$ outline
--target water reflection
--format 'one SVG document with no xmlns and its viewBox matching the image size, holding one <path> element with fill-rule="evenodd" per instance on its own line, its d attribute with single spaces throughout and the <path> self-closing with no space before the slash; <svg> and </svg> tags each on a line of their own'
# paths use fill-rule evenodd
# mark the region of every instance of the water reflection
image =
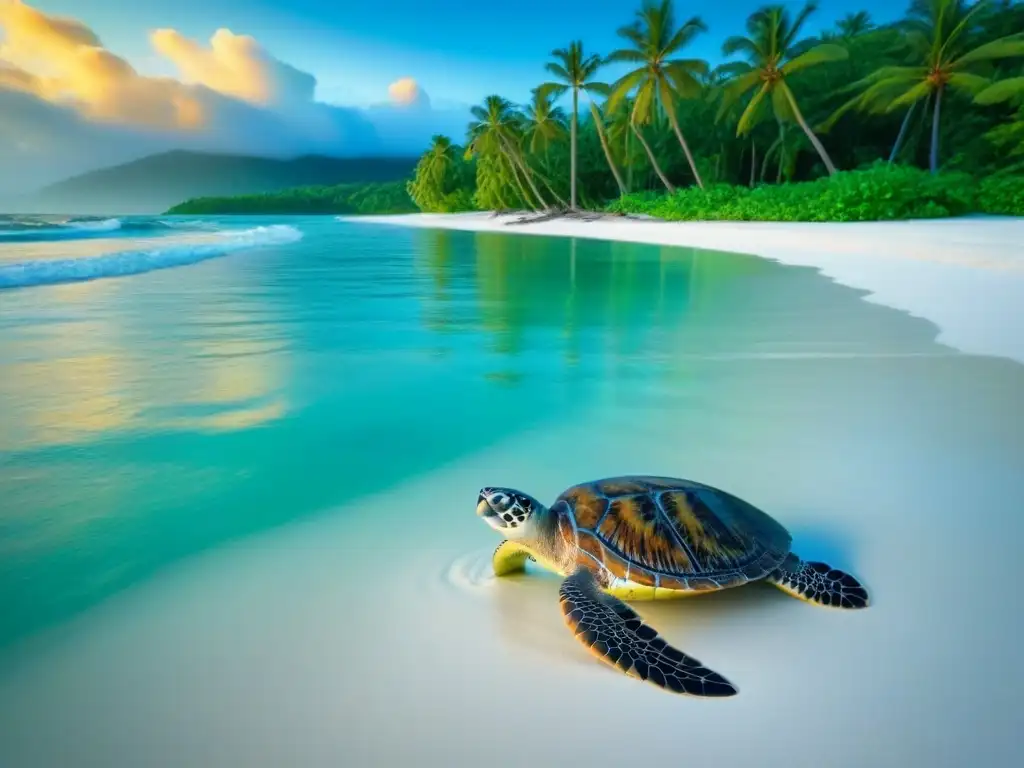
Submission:
<svg viewBox="0 0 1024 768">
<path fill-rule="evenodd" d="M 585 351 L 618 356 L 640 354 L 660 331 L 679 322 L 687 314 L 695 291 L 693 274 L 699 257 L 690 250 L 586 240 L 516 236 L 487 232 L 465 233 L 439 230 L 421 232 L 418 247 L 420 264 L 429 271 L 434 289 L 426 299 L 425 317 L 430 328 L 473 331 L 474 324 L 458 314 L 466 308 L 449 288 L 457 280 L 469 277 L 475 285 L 479 328 L 485 332 L 491 350 L 502 355 L 516 356 L 532 349 L 540 338 L 547 344 L 561 338 L 559 354 L 566 367 L 578 364 Z"/>
<path fill-rule="evenodd" d="M 289 407 L 282 395 L 287 380 L 288 352 L 280 345 L 249 337 L 238 309 L 232 311 L 233 324 L 216 321 L 224 316 L 215 297 L 197 300 L 189 307 L 190 321 L 203 332 L 186 341 L 168 335 L 168 315 L 147 308 L 148 297 L 123 293 L 116 297 L 116 306 L 97 311 L 88 294 L 78 295 L 70 316 L 48 304 L 31 306 L 26 294 L 14 297 L 23 303 L 5 316 L 5 337 L 0 353 L 0 451 L 18 451 L 85 442 L 131 431 L 145 431 L 243 428 L 281 417 Z M 41 291 L 60 301 L 73 301 L 59 286 Z M 105 292 L 104 302 L 115 301 L 115 295 Z"/>
</svg>

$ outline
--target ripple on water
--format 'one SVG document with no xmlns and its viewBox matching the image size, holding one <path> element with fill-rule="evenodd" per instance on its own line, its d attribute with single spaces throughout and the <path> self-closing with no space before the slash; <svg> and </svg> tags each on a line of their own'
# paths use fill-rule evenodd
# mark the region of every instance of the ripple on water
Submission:
<svg viewBox="0 0 1024 768">
<path fill-rule="evenodd" d="M 461 556 L 454 560 L 447 569 L 444 578 L 445 584 L 460 591 L 476 594 L 481 594 L 492 588 L 496 581 L 492 563 L 493 548 L 488 549 L 479 549 Z"/>
</svg>

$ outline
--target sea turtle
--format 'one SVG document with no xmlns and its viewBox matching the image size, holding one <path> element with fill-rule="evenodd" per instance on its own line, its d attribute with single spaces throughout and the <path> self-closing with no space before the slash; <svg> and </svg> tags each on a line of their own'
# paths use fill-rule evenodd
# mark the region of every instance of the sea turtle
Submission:
<svg viewBox="0 0 1024 768">
<path fill-rule="evenodd" d="M 562 612 L 575 637 L 600 659 L 622 671 L 676 693 L 713 697 L 735 695 L 736 687 L 719 674 L 665 642 L 624 600 L 661 600 L 709 592 L 764 580 L 799 599 L 825 606 L 854 609 L 868 606 L 868 593 L 855 577 L 820 562 L 805 562 L 790 551 L 792 537 L 784 527 L 766 513 L 729 493 L 694 481 L 659 477 L 623 476 L 575 485 L 563 492 L 549 508 L 519 490 L 499 487 L 481 488 L 476 513 L 507 539 L 494 551 L 493 568 L 498 577 L 523 570 L 528 558 L 565 577 L 559 592 Z"/>
</svg>

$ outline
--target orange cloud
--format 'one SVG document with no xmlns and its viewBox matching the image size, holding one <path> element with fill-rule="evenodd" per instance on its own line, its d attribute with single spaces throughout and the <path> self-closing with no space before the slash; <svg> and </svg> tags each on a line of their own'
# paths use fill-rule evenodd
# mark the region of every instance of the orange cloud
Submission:
<svg viewBox="0 0 1024 768">
<path fill-rule="evenodd" d="M 15 195 L 76 173 L 169 149 L 243 153 L 277 157 L 314 153 L 342 156 L 410 154 L 422 151 L 434 133 L 461 133 L 467 118 L 465 107 L 434 110 L 426 93 L 411 76 L 391 83 L 388 102 L 357 109 L 315 100 L 316 78 L 272 56 L 254 38 L 220 28 L 207 42 L 192 40 L 171 29 L 154 30 L 149 39 L 154 50 L 177 67 L 177 77 L 142 76 L 124 59 L 105 48 L 97 35 L 82 21 L 41 12 L 19 0 L 0 0 L 0 170 L 0 196 Z"/>
<path fill-rule="evenodd" d="M 389 85 L 388 90 L 389 96 L 394 104 L 401 106 L 424 105 L 429 102 L 426 94 L 420 87 L 416 80 L 410 77 L 403 77 Z"/>
<path fill-rule="evenodd" d="M 25 92 L 52 103 L 72 106 L 85 117 L 102 122 L 127 123 L 163 128 L 194 128 L 203 123 L 203 110 L 195 95 L 189 89 L 173 79 L 143 77 L 128 62 L 103 48 L 100 40 L 89 28 L 77 20 L 44 14 L 17 0 L 0 0 L 0 24 L 6 36 L 0 47 L 0 86 Z"/>
<path fill-rule="evenodd" d="M 316 81 L 314 77 L 278 60 L 265 51 L 253 37 L 245 35 L 236 35 L 227 29 L 218 29 L 211 39 L 209 49 L 171 29 L 161 29 L 151 33 L 151 42 L 156 51 L 168 58 L 176 65 L 185 81 L 205 86 L 222 94 L 260 105 L 277 105 L 292 102 L 312 102 Z"/>
</svg>

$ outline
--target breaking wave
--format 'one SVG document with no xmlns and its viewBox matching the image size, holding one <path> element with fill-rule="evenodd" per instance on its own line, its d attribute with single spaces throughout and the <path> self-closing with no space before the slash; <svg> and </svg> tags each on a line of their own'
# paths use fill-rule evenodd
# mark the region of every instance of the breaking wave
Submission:
<svg viewBox="0 0 1024 768">
<path fill-rule="evenodd" d="M 69 259 L 39 260 L 0 266 L 0 290 L 134 275 L 156 270 L 189 265 L 244 249 L 268 245 L 296 242 L 302 238 L 302 231 L 288 225 L 269 225 L 241 231 L 219 233 L 220 240 L 209 242 L 171 245 L 145 250 L 124 251 L 92 257 Z"/>
<path fill-rule="evenodd" d="M 0 217 L 0 242 L 30 242 L 75 239 L 104 236 L 116 232 L 121 234 L 170 232 L 190 229 L 203 230 L 215 229 L 216 225 L 201 220 L 187 221 L 169 221 L 153 217 L 120 219 L 116 218 L 73 219 L 62 221 L 41 217 Z"/>
</svg>

